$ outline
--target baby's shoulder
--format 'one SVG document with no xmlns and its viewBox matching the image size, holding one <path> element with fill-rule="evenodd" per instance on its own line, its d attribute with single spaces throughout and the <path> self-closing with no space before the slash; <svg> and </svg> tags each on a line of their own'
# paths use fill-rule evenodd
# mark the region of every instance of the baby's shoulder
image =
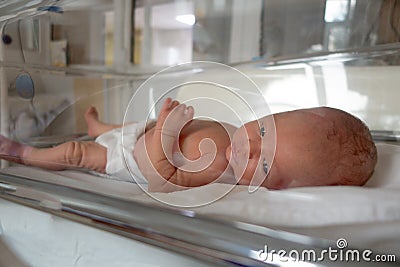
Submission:
<svg viewBox="0 0 400 267">
<path fill-rule="evenodd" d="M 195 131 L 200 131 L 206 133 L 211 132 L 209 133 L 222 134 L 226 134 L 230 135 L 234 133 L 235 132 L 237 128 L 234 126 L 230 124 L 223 122 L 201 119 L 194 119 L 190 124 L 188 128 L 190 128 Z"/>
</svg>

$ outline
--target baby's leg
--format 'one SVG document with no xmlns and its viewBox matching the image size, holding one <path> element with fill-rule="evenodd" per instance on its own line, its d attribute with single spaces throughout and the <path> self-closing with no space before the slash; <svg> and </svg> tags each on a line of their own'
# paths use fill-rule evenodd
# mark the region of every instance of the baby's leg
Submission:
<svg viewBox="0 0 400 267">
<path fill-rule="evenodd" d="M 2 136 L 0 136 L 0 158 L 19 163 L 31 166 L 40 167 L 52 170 L 63 170 L 69 168 L 85 168 L 99 172 L 105 173 L 107 158 L 107 152 L 106 148 L 94 142 L 68 142 L 52 148 L 36 148 L 20 144 Z"/>
<path fill-rule="evenodd" d="M 91 106 L 92 107 L 89 107 L 85 113 L 85 119 L 87 124 L 88 130 L 88 135 L 91 137 L 96 137 L 104 133 L 113 129 L 122 127 L 122 125 L 118 125 L 108 124 L 101 122 L 98 118 L 98 113 L 95 107 Z"/>
<path fill-rule="evenodd" d="M 22 159 L 24 164 L 54 170 L 63 170 L 69 168 L 84 168 L 103 173 L 105 173 L 107 158 L 107 149 L 99 144 L 92 142 L 81 142 L 71 141 L 52 148 L 32 148 L 31 152 L 29 153 Z"/>
</svg>

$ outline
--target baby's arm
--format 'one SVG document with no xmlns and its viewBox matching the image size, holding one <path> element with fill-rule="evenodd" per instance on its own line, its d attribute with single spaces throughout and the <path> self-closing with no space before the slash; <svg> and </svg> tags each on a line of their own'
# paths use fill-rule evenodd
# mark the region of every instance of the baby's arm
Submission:
<svg viewBox="0 0 400 267">
<path fill-rule="evenodd" d="M 148 178 L 150 191 L 156 191 L 169 192 L 183 189 L 186 187 L 192 187 L 204 185 L 210 183 L 220 176 L 223 172 L 224 167 L 226 167 L 225 156 L 216 156 L 217 149 L 212 140 L 205 140 L 200 144 L 201 158 L 192 161 L 184 159 L 178 167 L 173 164 L 173 147 L 178 141 L 179 135 L 183 127 L 193 119 L 194 111 L 192 107 L 188 107 L 178 102 L 167 99 L 164 103 L 156 124 L 154 132 L 149 143 L 147 141 L 147 150 L 151 163 L 155 169 Z"/>
<path fill-rule="evenodd" d="M 52 170 L 62 170 L 72 168 L 83 168 L 88 169 L 102 173 L 105 173 L 105 171 L 107 160 L 107 152 L 106 148 L 99 144 L 91 141 L 70 141 L 51 148 L 33 148 L 24 156 L 22 160 L 25 165 L 27 165 L 44 168 Z"/>
<path fill-rule="evenodd" d="M 151 140 L 146 140 L 146 150 L 154 170 L 151 177 L 147 177 L 149 180 L 149 190 L 165 180 L 169 180 L 175 173 L 177 168 L 172 163 L 173 146 L 178 140 L 180 132 L 184 125 L 192 119 L 194 114 L 194 111 L 192 107 L 186 107 L 186 105 L 181 104 L 177 101 L 172 101 L 169 97 L 164 103 L 157 120 Z"/>
<path fill-rule="evenodd" d="M 226 168 L 226 164 L 223 156 L 216 156 L 215 150 L 208 153 L 202 154 L 200 158 L 195 161 L 183 165 L 176 169 L 175 173 L 169 177 L 168 181 L 160 181 L 161 183 L 156 184 L 148 188 L 154 191 L 167 192 L 175 191 L 195 187 L 206 185 L 211 183 L 217 181 L 221 182 L 222 177 L 229 176 L 229 174 Z"/>
</svg>

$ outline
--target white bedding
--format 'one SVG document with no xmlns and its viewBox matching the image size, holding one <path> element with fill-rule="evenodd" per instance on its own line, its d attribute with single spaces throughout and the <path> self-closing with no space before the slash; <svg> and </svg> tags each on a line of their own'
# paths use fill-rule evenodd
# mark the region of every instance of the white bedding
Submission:
<svg viewBox="0 0 400 267">
<path fill-rule="evenodd" d="M 221 217 L 264 226 L 289 227 L 311 227 L 337 225 L 345 225 L 357 223 L 400 222 L 400 146 L 385 144 L 378 144 L 378 162 L 375 173 L 369 182 L 363 187 L 307 187 L 276 191 L 272 191 L 262 188 L 251 194 L 246 186 L 236 186 L 228 195 L 210 204 L 191 209 L 198 213 L 215 217 Z M 29 168 L 22 166 L 17 166 L 1 170 L 2 172 L 15 174 L 67 186 L 132 200 L 159 205 L 164 205 L 149 197 L 135 184 L 100 178 L 78 171 L 51 172 L 35 168 Z M 168 203 L 189 205 L 205 202 L 216 198 L 228 189 L 231 185 L 221 184 L 214 184 L 183 191 L 168 193 L 155 193 L 157 198 Z"/>
</svg>

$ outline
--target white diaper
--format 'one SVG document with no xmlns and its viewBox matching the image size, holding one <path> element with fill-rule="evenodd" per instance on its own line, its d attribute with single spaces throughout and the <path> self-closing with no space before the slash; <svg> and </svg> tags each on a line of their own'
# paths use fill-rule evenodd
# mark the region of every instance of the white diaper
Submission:
<svg viewBox="0 0 400 267">
<path fill-rule="evenodd" d="M 103 134 L 96 138 L 95 142 L 107 148 L 107 156 L 106 173 L 115 179 L 125 181 L 140 183 L 147 183 L 147 181 L 140 171 L 134 158 L 133 157 L 133 151 L 138 138 L 145 131 L 146 122 L 137 122 L 139 123 L 134 123 L 124 126 L 123 131 L 124 136 L 122 140 L 122 128 L 117 128 Z"/>
</svg>

